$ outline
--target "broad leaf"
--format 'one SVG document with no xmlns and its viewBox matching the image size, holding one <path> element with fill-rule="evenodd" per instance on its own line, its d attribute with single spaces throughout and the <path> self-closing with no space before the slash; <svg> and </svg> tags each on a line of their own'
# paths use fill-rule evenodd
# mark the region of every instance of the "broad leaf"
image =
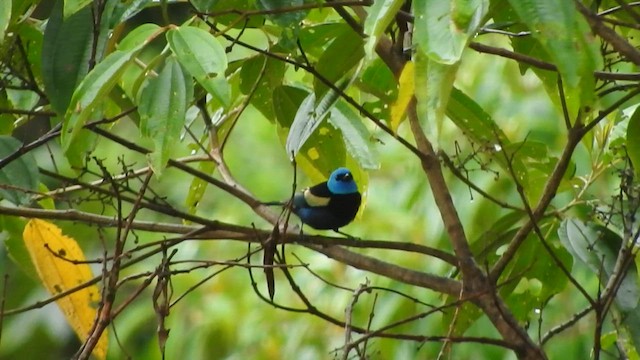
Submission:
<svg viewBox="0 0 640 360">
<path fill-rule="evenodd" d="M 104 98 L 108 96 L 112 89 L 116 85 L 127 66 L 134 60 L 138 53 L 151 39 L 160 33 L 154 32 L 152 37 L 126 50 L 117 50 L 110 54 L 91 71 L 82 81 L 74 93 L 62 129 L 61 140 L 64 150 L 68 151 L 86 122 L 99 111 L 104 103 Z M 139 33 L 134 33 L 131 35 L 137 37 Z M 70 154 L 73 156 L 78 156 L 78 154 Z M 126 39 L 122 42 L 128 43 Z"/>
<path fill-rule="evenodd" d="M 425 54 L 432 60 L 439 63 L 451 65 L 456 63 L 460 60 L 462 52 L 470 38 L 475 34 L 478 28 L 482 25 L 482 21 L 487 12 L 489 3 L 487 0 L 456 0 L 452 1 L 430 0 L 419 0 L 414 2 L 415 21 L 414 41 L 419 51 Z"/>
<path fill-rule="evenodd" d="M 32 219 L 26 225 L 23 233 L 24 241 L 41 281 L 50 294 L 55 295 L 74 288 L 91 280 L 93 276 L 89 264 L 83 263 L 85 259 L 84 253 L 73 238 L 63 235 L 60 229 L 55 225 L 44 220 Z M 97 307 L 101 299 L 99 288 L 95 285 L 91 285 L 61 298 L 56 301 L 71 326 L 82 342 L 90 335 L 97 313 Z M 105 329 L 92 353 L 99 359 L 106 359 L 108 334 Z"/>
<path fill-rule="evenodd" d="M 349 28 L 345 28 L 343 32 L 331 42 L 320 58 L 316 67 L 316 71 L 324 78 L 333 84 L 338 83 L 341 79 L 353 76 L 352 70 L 359 64 L 364 55 L 362 39 L 359 35 Z M 326 94 L 329 89 L 319 78 L 314 78 L 314 90 L 316 98 L 320 99 Z"/>
<path fill-rule="evenodd" d="M 0 5 L 0 45 L 4 42 L 5 33 L 9 25 L 11 19 L 11 15 L 12 1 L 3 1 Z"/>
<path fill-rule="evenodd" d="M 368 37 L 364 49 L 368 60 L 374 59 L 375 53 L 375 47 L 381 35 L 383 34 L 394 19 L 397 13 L 405 2 L 404 0 L 380 0 L 378 1 L 374 1 L 372 6 L 368 8 L 368 14 L 364 26 L 364 32 Z"/>
<path fill-rule="evenodd" d="M 576 219 L 565 219 L 557 232 L 564 247 L 577 259 L 586 265 L 596 275 L 600 277 L 602 283 L 606 284 L 613 273 L 619 250 L 622 245 L 622 239 L 616 234 L 603 226 L 592 224 L 588 224 Z M 640 294 L 638 287 L 638 276 L 635 263 L 628 270 L 621 283 L 615 298 L 616 303 L 621 311 L 630 311 L 637 307 Z"/>
<path fill-rule="evenodd" d="M 362 121 L 361 117 L 353 111 L 349 105 L 342 101 L 338 101 L 336 105 L 332 110 L 329 120 L 333 125 L 341 131 L 348 152 L 358 163 L 360 168 L 369 169 L 378 169 L 380 165 L 374 149 L 371 145 L 371 135 Z"/>
<path fill-rule="evenodd" d="M 176 144 L 179 140 L 179 136 L 185 121 L 186 111 L 193 96 L 193 89 L 191 79 L 183 71 L 179 62 L 171 55 L 167 60 L 165 65 L 156 78 L 151 78 L 146 86 L 142 89 L 139 101 L 139 110 L 141 117 L 140 128 L 143 136 L 151 139 L 154 144 L 154 151 L 149 156 L 151 167 L 156 174 L 160 175 L 165 167 Z"/>
<path fill-rule="evenodd" d="M 602 58 L 600 54 L 600 45 L 593 35 L 585 20 L 575 9 L 573 2 L 569 1 L 543 0 L 508 0 L 522 22 L 526 24 L 534 37 L 556 65 L 566 87 L 567 98 L 575 100 L 569 103 L 570 114 L 574 114 L 580 106 L 591 106 L 595 100 L 595 79 L 592 73 L 602 67 Z"/>
<path fill-rule="evenodd" d="M 44 87 L 53 108 L 59 114 L 64 114 L 67 110 L 76 86 L 88 71 L 92 48 L 93 21 L 90 7 L 86 7 L 63 20 L 62 8 L 64 1 L 58 0 L 55 5 L 44 33 L 44 40 L 42 52 L 42 66 Z"/>
<path fill-rule="evenodd" d="M 172 50 L 182 65 L 195 79 L 204 89 L 217 98 L 225 107 L 231 103 L 229 86 L 225 78 L 225 71 L 227 68 L 227 59 L 226 54 L 223 48 L 215 38 L 208 32 L 199 28 L 187 26 L 176 28 L 167 32 L 167 39 Z"/>
</svg>

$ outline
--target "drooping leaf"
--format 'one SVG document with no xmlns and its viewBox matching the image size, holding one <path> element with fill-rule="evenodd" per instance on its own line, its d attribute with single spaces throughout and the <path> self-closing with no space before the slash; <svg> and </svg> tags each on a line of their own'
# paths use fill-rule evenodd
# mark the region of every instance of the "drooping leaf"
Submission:
<svg viewBox="0 0 640 360">
<path fill-rule="evenodd" d="M 416 106 L 418 118 L 424 129 L 428 138 L 435 148 L 439 148 L 441 130 L 443 125 L 445 112 L 448 108 L 448 104 L 451 92 L 459 64 L 448 65 L 436 62 L 427 57 L 424 53 L 418 52 L 415 57 L 415 94 L 417 101 L 417 106 Z"/>
<path fill-rule="evenodd" d="M 630 119 L 627 127 L 626 140 L 626 145 L 627 153 L 631 161 L 636 177 L 640 176 L 640 107 L 637 107 Z"/>
<path fill-rule="evenodd" d="M 68 18 L 63 18 L 63 0 L 57 0 L 44 33 L 44 40 L 42 52 L 42 66 L 44 87 L 53 108 L 59 114 L 64 114 L 67 110 L 76 86 L 88 71 L 92 48 L 93 21 L 90 7 L 85 7 Z"/>
<path fill-rule="evenodd" d="M 358 163 L 360 168 L 369 169 L 379 169 L 379 163 L 376 152 L 371 146 L 371 135 L 363 123 L 361 118 L 353 111 L 349 105 L 340 100 L 332 110 L 329 120 L 333 125 L 341 131 L 348 152 Z"/>
<path fill-rule="evenodd" d="M 185 206 L 188 210 L 190 214 L 194 214 L 197 212 L 198 206 L 204 195 L 207 188 L 208 182 L 198 177 L 194 177 L 191 182 L 187 196 L 185 199 Z M 216 168 L 215 163 L 211 162 L 203 162 L 198 163 L 198 170 L 203 173 L 211 175 Z"/>
<path fill-rule="evenodd" d="M 11 15 L 12 1 L 5 1 L 0 4 L 0 44 L 4 42 L 5 33 L 8 27 L 11 20 Z"/>
<path fill-rule="evenodd" d="M 403 0 L 381 0 L 373 2 L 372 6 L 368 8 L 368 12 L 363 29 L 365 34 L 368 36 L 364 49 L 368 60 L 374 59 L 375 53 L 375 47 L 381 35 L 383 35 L 386 30 L 393 20 L 405 1 Z"/>
<path fill-rule="evenodd" d="M 5 199 L 17 205 L 25 205 L 29 203 L 32 195 L 31 191 L 37 191 L 39 183 L 39 173 L 37 163 L 31 151 L 21 155 L 16 159 L 10 162 L 0 169 L 0 194 Z M 8 156 L 13 154 L 22 147 L 22 143 L 18 140 L 9 136 L 0 136 L 0 160 Z"/>
<path fill-rule="evenodd" d="M 315 129 L 310 131 L 307 137 L 308 141 L 302 144 L 296 155 L 298 166 L 314 181 L 318 182 L 326 180 L 327 176 L 336 168 L 345 165 L 347 158 L 345 146 L 342 140 L 340 131 L 324 121 L 322 124 L 317 123 Z M 280 86 L 274 90 L 274 106 L 278 127 L 278 134 L 280 138 L 286 145 L 290 138 L 293 124 L 305 102 L 310 102 L 309 108 L 313 108 L 313 93 L 292 86 Z M 287 155 L 292 155 L 287 150 Z"/>
<path fill-rule="evenodd" d="M 96 114 L 104 103 L 104 99 L 110 92 L 117 83 L 127 66 L 134 60 L 138 53 L 151 39 L 148 39 L 126 50 L 117 50 L 110 54 L 91 71 L 82 81 L 78 86 L 73 95 L 63 126 L 61 136 L 61 141 L 65 151 L 69 150 L 71 145 L 76 139 L 81 129 L 90 118 Z M 153 36 L 156 36 L 160 33 L 155 32 Z"/>
<path fill-rule="evenodd" d="M 167 39 L 172 50 L 181 64 L 195 79 L 205 90 L 214 96 L 226 107 L 231 103 L 229 86 L 225 78 L 225 71 L 227 68 L 227 59 L 226 54 L 223 48 L 213 35 L 202 29 L 189 26 L 184 26 L 172 29 L 167 32 Z"/>
<path fill-rule="evenodd" d="M 193 96 L 193 89 L 191 79 L 184 72 L 175 57 L 169 56 L 158 76 L 150 79 L 147 85 L 142 89 L 139 101 L 139 111 L 141 115 L 140 129 L 143 136 L 151 139 L 154 144 L 154 151 L 149 154 L 151 167 L 156 174 L 160 175 L 165 167 L 176 144 L 185 121 L 186 111 Z"/>
<path fill-rule="evenodd" d="M 460 0 L 451 2 L 435 0 L 419 0 L 414 3 L 415 19 L 414 42 L 416 46 L 415 67 L 415 83 L 418 117 L 425 130 L 427 137 L 435 148 L 439 148 L 440 134 L 444 119 L 445 112 L 463 51 L 467 44 L 480 26 L 488 8 L 488 0 Z"/>
<path fill-rule="evenodd" d="M 559 229 L 558 234 L 563 245 L 575 258 L 583 263 L 596 275 L 600 277 L 602 283 L 605 284 L 613 274 L 620 247 L 623 246 L 621 238 L 615 233 L 603 226 L 591 223 L 585 223 L 579 220 L 570 218 L 563 221 Z M 635 262 L 628 270 L 621 283 L 615 298 L 616 305 L 623 311 L 631 311 L 637 307 L 640 294 L 638 287 L 638 276 Z"/>
<path fill-rule="evenodd" d="M 286 151 L 289 156 L 295 156 L 313 132 L 320 124 L 325 114 L 317 114 L 315 103 L 316 98 L 314 93 L 309 93 L 302 103 L 300 105 L 291 124 L 288 137 L 286 143 Z"/>
<path fill-rule="evenodd" d="M 414 63 L 410 61 L 405 64 L 405 65 L 400 76 L 398 83 L 399 90 L 397 99 L 391 106 L 391 129 L 396 132 L 401 122 L 405 117 L 406 110 L 409 104 L 414 97 L 415 93 Z"/>
<path fill-rule="evenodd" d="M 44 220 L 32 219 L 26 224 L 23 235 L 25 244 L 42 283 L 53 296 L 74 288 L 91 280 L 93 276 L 89 265 L 85 263 L 73 263 L 85 261 L 84 253 L 77 243 L 73 238 L 63 235 L 60 229 L 55 225 Z M 96 317 L 98 305 L 101 299 L 99 290 L 96 285 L 91 285 L 61 298 L 56 301 L 66 319 L 82 342 L 89 336 Z M 100 359 L 106 359 L 108 337 L 105 329 L 93 351 L 94 356 Z"/>
<path fill-rule="evenodd" d="M 568 102 L 570 115 L 575 114 L 580 106 L 591 106 L 595 100 L 595 79 L 592 73 L 602 67 L 602 57 L 599 50 L 600 45 L 593 35 L 586 21 L 576 10 L 572 2 L 549 0 L 508 0 L 522 22 L 527 25 L 532 35 L 546 52 L 557 67 L 563 81 L 567 98 L 573 100 Z"/>
<path fill-rule="evenodd" d="M 419 0 L 414 2 L 415 22 L 414 41 L 419 51 L 425 54 L 432 60 L 438 63 L 450 65 L 457 63 L 460 59 L 463 51 L 469 40 L 476 32 L 478 28 L 482 25 L 482 21 L 487 12 L 489 3 L 487 0 L 458 0 L 452 1 L 430 0 Z"/>
<path fill-rule="evenodd" d="M 344 31 L 337 36 L 326 49 L 320 58 L 316 67 L 316 71 L 325 79 L 334 84 L 338 83 L 341 79 L 352 77 L 353 71 L 361 61 L 364 55 L 362 38 L 350 28 L 344 28 Z M 321 98 L 330 90 L 328 86 L 316 77 L 314 80 L 314 90 L 317 100 Z"/>
</svg>

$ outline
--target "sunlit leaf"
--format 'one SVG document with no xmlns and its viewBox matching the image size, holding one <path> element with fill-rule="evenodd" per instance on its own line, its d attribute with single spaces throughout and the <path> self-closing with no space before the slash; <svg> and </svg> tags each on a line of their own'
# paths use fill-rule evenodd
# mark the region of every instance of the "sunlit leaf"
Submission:
<svg viewBox="0 0 640 360">
<path fill-rule="evenodd" d="M 85 261 L 84 253 L 73 238 L 63 235 L 60 229 L 55 225 L 44 220 L 32 219 L 27 224 L 23 232 L 24 241 L 42 283 L 53 296 L 74 288 L 91 280 L 93 276 L 89 265 L 81 262 Z M 56 301 L 70 325 L 82 342 L 88 337 L 96 319 L 97 307 L 101 299 L 99 290 L 96 285 L 91 285 L 61 298 Z M 100 359 L 105 359 L 107 350 L 107 333 L 105 329 L 93 351 L 94 356 Z"/>
<path fill-rule="evenodd" d="M 419 51 L 425 54 L 432 60 L 438 63 L 452 65 L 460 60 L 462 52 L 470 38 L 477 30 L 487 12 L 489 2 L 485 0 L 458 0 L 452 1 L 430 0 L 418 0 L 414 2 L 415 19 L 414 41 Z"/>
<path fill-rule="evenodd" d="M 184 27 L 174 28 L 167 32 L 167 39 L 172 50 L 186 70 L 194 77 L 197 82 L 211 94 L 217 98 L 223 105 L 228 106 L 231 100 L 229 87 L 224 76 L 227 65 L 227 58 L 224 49 L 212 34 L 202 29 L 189 26 L 182 26 Z"/>
<path fill-rule="evenodd" d="M 374 149 L 371 145 L 371 135 L 363 123 L 363 120 L 353 111 L 349 105 L 340 100 L 332 110 L 329 119 L 330 122 L 341 131 L 348 152 L 358 163 L 360 168 L 369 169 L 375 169 L 379 168 L 379 162 Z"/>
<path fill-rule="evenodd" d="M 65 0 L 60 2 L 64 2 L 64 17 L 65 19 L 76 13 L 87 6 L 88 5 L 92 3 L 92 0 Z"/>
<path fill-rule="evenodd" d="M 527 25 L 531 33 L 550 57 L 560 73 L 569 99 L 577 98 L 579 101 L 570 102 L 570 114 L 575 114 L 579 106 L 591 106 L 595 99 L 595 79 L 592 73 L 602 67 L 602 57 L 600 53 L 600 44 L 595 38 L 585 19 L 576 11 L 573 3 L 569 1 L 543 0 L 508 0 L 520 19 Z"/>
<path fill-rule="evenodd" d="M 399 87 L 398 96 L 395 102 L 391 106 L 391 129 L 396 132 L 400 124 L 405 117 L 406 110 L 409 104 L 414 97 L 415 93 L 414 64 L 413 62 L 406 62 L 399 79 Z"/>
<path fill-rule="evenodd" d="M 5 33 L 9 25 L 11 19 L 11 15 L 12 1 L 3 1 L 0 5 L 0 44 L 4 42 Z"/>
<path fill-rule="evenodd" d="M 381 0 L 373 2 L 373 5 L 368 8 L 368 12 L 363 31 L 368 37 L 364 49 L 368 60 L 373 58 L 375 54 L 375 47 L 381 35 L 383 35 L 388 27 L 395 18 L 397 13 L 405 2 L 404 0 Z"/>
</svg>

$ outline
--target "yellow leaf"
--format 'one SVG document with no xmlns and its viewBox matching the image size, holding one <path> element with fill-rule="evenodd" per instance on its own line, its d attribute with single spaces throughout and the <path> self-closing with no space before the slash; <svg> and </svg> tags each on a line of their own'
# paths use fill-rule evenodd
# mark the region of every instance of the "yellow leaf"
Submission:
<svg viewBox="0 0 640 360">
<path fill-rule="evenodd" d="M 60 229 L 55 225 L 44 220 L 32 219 L 27 224 L 23 233 L 24 241 L 32 261 L 43 284 L 53 296 L 91 280 L 93 276 L 88 264 L 74 264 L 69 260 L 84 261 L 85 256 L 75 240 L 62 234 Z M 92 285 L 55 301 L 82 342 L 88 337 L 95 321 L 100 297 L 99 289 L 96 285 Z M 99 359 L 105 359 L 107 350 L 107 333 L 105 329 L 93 352 L 94 356 Z"/>
<path fill-rule="evenodd" d="M 407 62 L 401 73 L 399 80 L 399 86 L 398 97 L 391 107 L 391 129 L 396 132 L 402 120 L 404 119 L 406 110 L 415 93 L 414 70 L 414 62 Z"/>
</svg>

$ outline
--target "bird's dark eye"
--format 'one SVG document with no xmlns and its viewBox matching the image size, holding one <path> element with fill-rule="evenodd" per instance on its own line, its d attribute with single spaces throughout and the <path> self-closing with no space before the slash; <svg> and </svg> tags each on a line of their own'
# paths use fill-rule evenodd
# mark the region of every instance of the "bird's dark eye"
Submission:
<svg viewBox="0 0 640 360">
<path fill-rule="evenodd" d="M 337 175 L 336 178 L 339 181 L 348 182 L 352 180 L 352 176 L 351 173 L 347 172 L 347 173 Z"/>
</svg>

